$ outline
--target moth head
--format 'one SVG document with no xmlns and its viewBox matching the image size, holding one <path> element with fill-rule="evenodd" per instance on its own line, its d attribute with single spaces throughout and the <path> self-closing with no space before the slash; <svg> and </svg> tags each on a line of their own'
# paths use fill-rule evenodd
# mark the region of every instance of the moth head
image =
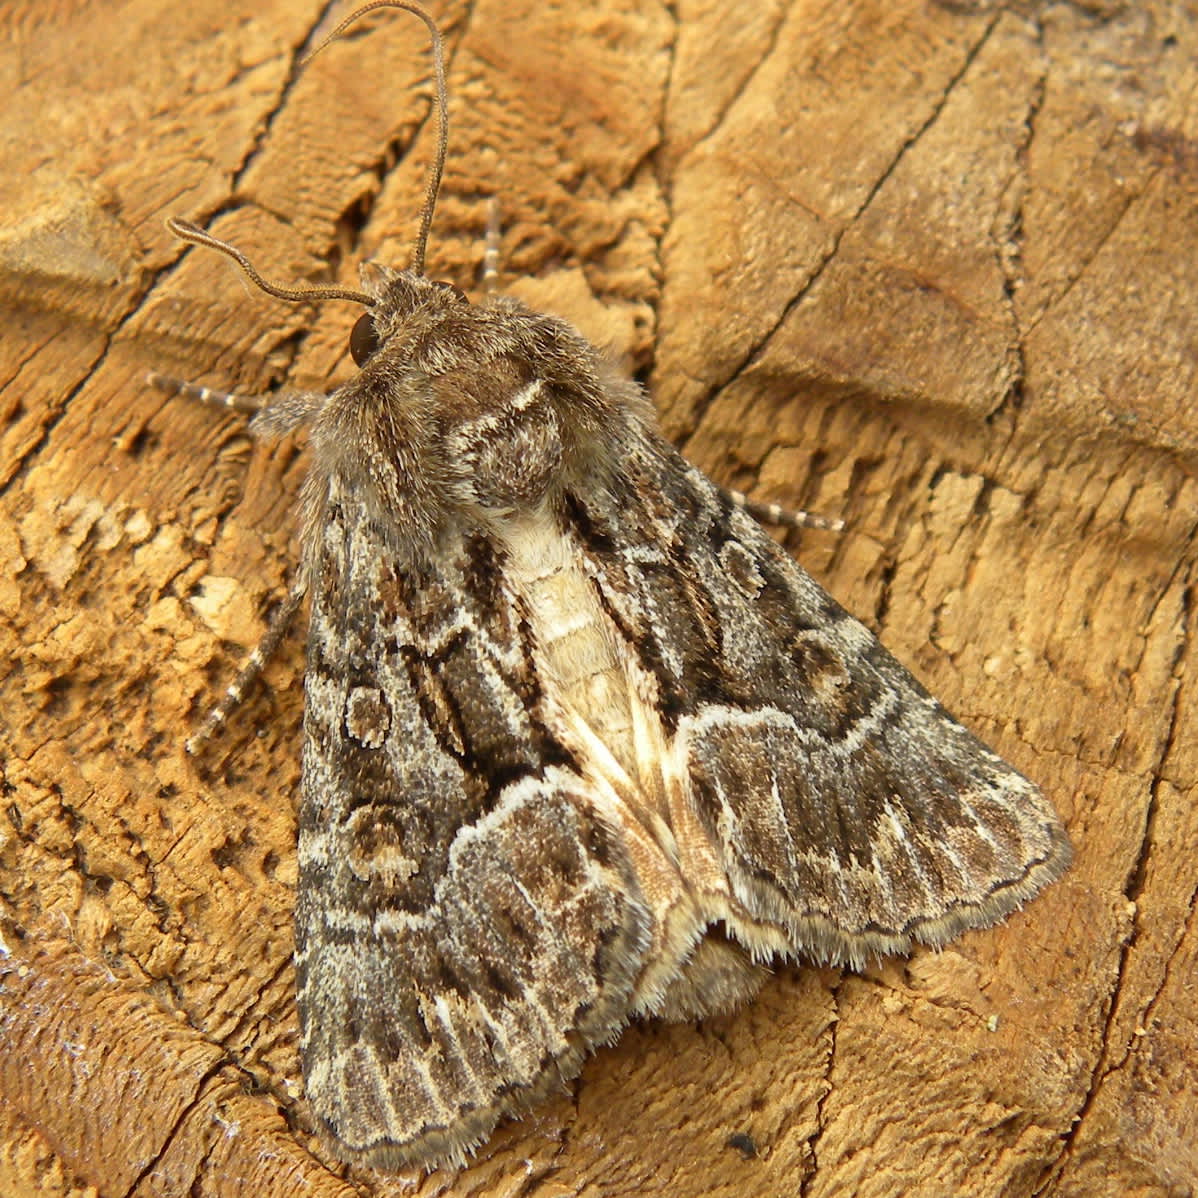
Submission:
<svg viewBox="0 0 1198 1198">
<path fill-rule="evenodd" d="M 357 319 L 350 333 L 349 346 L 351 356 L 358 367 L 363 367 L 390 338 L 404 321 L 420 308 L 434 313 L 451 311 L 469 303 L 467 295 L 453 283 L 432 279 L 412 271 L 398 271 L 376 263 L 364 263 L 360 271 L 364 290 L 372 299 L 372 306 Z"/>
</svg>

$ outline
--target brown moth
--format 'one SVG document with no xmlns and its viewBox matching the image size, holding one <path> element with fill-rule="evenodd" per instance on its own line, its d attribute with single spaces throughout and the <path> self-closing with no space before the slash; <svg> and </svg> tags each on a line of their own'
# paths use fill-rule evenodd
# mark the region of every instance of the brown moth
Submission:
<svg viewBox="0 0 1198 1198">
<path fill-rule="evenodd" d="M 366 306 L 350 340 L 358 374 L 329 395 L 291 394 L 259 404 L 154 376 L 158 386 L 254 411 L 253 431 L 276 436 L 308 424 L 314 461 L 303 490 L 301 578 L 282 614 L 198 739 L 228 715 L 306 594 L 310 598 L 295 951 L 305 1088 L 312 1112 L 338 1155 L 381 1168 L 462 1162 L 503 1117 L 521 1112 L 577 1074 L 585 1055 L 641 1015 L 687 1021 L 737 1006 L 755 994 L 776 958 L 852 966 L 998 921 L 1066 869 L 1071 851 L 1054 811 L 1037 789 L 959 724 L 756 524 L 741 501 L 688 464 L 657 431 L 650 401 L 568 325 L 502 296 L 476 302 L 423 274 L 424 249 L 445 155 L 445 87 L 439 31 L 422 9 L 398 0 L 386 5 L 416 12 L 433 34 L 442 138 L 410 270 L 364 270 L 364 291 L 281 288 L 265 282 L 238 251 L 180 220 L 171 225 L 183 238 L 232 254 L 262 288 L 285 299 L 344 298 Z"/>
</svg>

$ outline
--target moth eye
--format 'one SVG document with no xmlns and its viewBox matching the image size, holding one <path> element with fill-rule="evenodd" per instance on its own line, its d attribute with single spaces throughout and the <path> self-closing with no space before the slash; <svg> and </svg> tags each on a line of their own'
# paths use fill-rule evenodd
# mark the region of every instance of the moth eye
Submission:
<svg viewBox="0 0 1198 1198">
<path fill-rule="evenodd" d="M 357 366 L 362 367 L 377 350 L 379 346 L 379 338 L 370 313 L 363 313 L 355 323 L 349 338 L 349 347 L 352 358 Z"/>
<path fill-rule="evenodd" d="M 452 283 L 445 281 L 436 280 L 433 284 L 437 287 L 453 294 L 459 302 L 465 303 L 469 303 L 468 298 L 464 291 Z"/>
</svg>

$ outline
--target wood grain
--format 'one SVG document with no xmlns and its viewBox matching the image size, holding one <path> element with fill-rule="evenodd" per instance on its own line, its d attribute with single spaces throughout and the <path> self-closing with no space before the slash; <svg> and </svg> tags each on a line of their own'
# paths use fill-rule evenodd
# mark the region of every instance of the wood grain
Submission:
<svg viewBox="0 0 1198 1198">
<path fill-rule="evenodd" d="M 391 13 L 297 67 L 345 8 L 312 0 L 14 2 L 1 15 L 0 212 L 0 1191 L 7 1195 L 425 1194 L 1150 1196 L 1198 1193 L 1198 733 L 1193 692 L 1198 332 L 1198 18 L 1181 2 L 1033 4 L 859 0 L 434 4 L 451 54 L 452 153 L 429 256 L 436 275 L 474 286 L 490 196 L 503 208 L 505 287 L 571 319 L 649 379 L 667 431 L 710 474 L 759 496 L 847 518 L 845 534 L 806 533 L 801 560 L 976 730 L 1047 790 L 1070 826 L 1078 860 L 1067 877 L 1001 927 L 858 974 L 787 967 L 744 1012 L 697 1026 L 636 1025 L 531 1120 L 503 1127 L 464 1175 L 389 1178 L 339 1170 L 309 1137 L 296 1056 L 291 927 L 303 642 L 290 640 L 232 726 L 197 765 L 181 745 L 261 631 L 294 560 L 292 510 L 306 462 L 302 442 L 255 449 L 236 419 L 167 400 L 142 383 L 149 368 L 225 387 L 328 386 L 347 375 L 348 305 L 306 310 L 249 294 L 227 262 L 175 244 L 161 222 L 176 213 L 239 243 L 272 278 L 354 281 L 360 258 L 405 263 L 430 148 L 429 65 L 421 25 Z"/>
</svg>

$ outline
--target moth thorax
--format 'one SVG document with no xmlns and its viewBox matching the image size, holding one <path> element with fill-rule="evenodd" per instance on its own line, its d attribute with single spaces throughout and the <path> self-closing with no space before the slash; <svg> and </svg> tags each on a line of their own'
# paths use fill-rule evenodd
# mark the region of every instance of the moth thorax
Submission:
<svg viewBox="0 0 1198 1198">
<path fill-rule="evenodd" d="M 561 474 L 563 457 L 559 420 L 539 380 L 534 381 L 506 398 L 502 406 L 460 424 L 447 440 L 447 468 L 453 477 L 456 489 L 466 503 L 496 511 L 531 511 L 541 505 Z"/>
</svg>

